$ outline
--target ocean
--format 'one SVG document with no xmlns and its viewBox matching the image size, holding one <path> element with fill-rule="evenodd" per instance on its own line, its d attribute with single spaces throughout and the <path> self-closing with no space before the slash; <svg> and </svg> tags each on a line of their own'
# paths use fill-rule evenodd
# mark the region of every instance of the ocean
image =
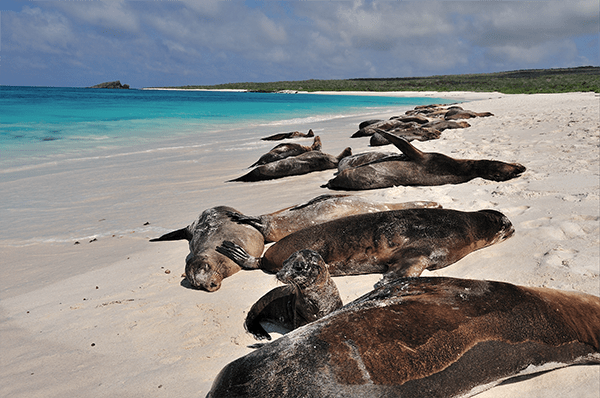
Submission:
<svg viewBox="0 0 600 398">
<path fill-rule="evenodd" d="M 447 101 L 437 98 L 407 98 L 372 96 L 145 90 L 120 90 L 69 88 L 4 87 L 0 89 L 0 217 L 3 226 L 0 230 L 0 246 L 21 247 L 38 244 L 61 244 L 69 246 L 78 241 L 139 237 L 137 244 L 144 245 L 148 238 L 163 233 L 172 227 L 189 223 L 204 209 L 221 204 L 236 206 L 252 215 L 272 210 L 264 196 L 276 195 L 281 206 L 297 203 L 322 193 L 321 185 L 327 173 L 254 184 L 225 183 L 247 172 L 247 167 L 280 142 L 260 141 L 261 137 L 281 132 L 312 130 L 322 138 L 324 152 L 336 155 L 350 145 L 355 152 L 366 149 L 369 140 L 349 139 L 360 121 L 383 115 L 392 116 L 417 105 Z M 295 141 L 309 146 L 313 139 L 302 139 Z"/>
<path fill-rule="evenodd" d="M 341 95 L 283 94 L 237 92 L 148 90 L 118 90 L 74 88 L 25 87 L 0 86 L 0 170 L 38 164 L 59 159 L 135 150 L 156 146 L 169 139 L 188 136 L 192 139 L 210 139 L 211 133 L 245 127 L 250 132 L 254 127 L 280 125 L 282 131 L 294 129 L 294 125 L 309 121 L 317 122 L 347 116 L 403 107 L 433 103 L 440 99 Z"/>
</svg>

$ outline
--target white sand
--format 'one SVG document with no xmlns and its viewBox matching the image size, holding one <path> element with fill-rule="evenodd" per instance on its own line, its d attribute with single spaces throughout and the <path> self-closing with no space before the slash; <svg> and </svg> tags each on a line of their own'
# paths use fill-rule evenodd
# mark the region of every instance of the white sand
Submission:
<svg viewBox="0 0 600 398">
<path fill-rule="evenodd" d="M 0 199 L 24 198 L 22 207 L 8 211 L 0 241 L 2 257 L 0 299 L 0 397 L 53 397 L 76 396 L 103 397 L 204 397 L 221 367 L 252 350 L 246 347 L 256 341 L 242 329 L 245 313 L 258 298 L 277 285 L 273 277 L 258 271 L 242 271 L 224 281 L 221 289 L 212 294 L 180 286 L 188 242 L 147 243 L 147 239 L 189 224 L 202 210 L 220 204 L 232 206 L 247 214 L 263 214 L 327 192 L 319 186 L 333 176 L 333 170 L 262 183 L 223 183 L 245 172 L 245 168 L 274 145 L 253 139 L 237 143 L 231 131 L 219 148 L 171 146 L 162 150 L 71 163 L 0 175 Z M 515 225 L 516 235 L 507 241 L 471 254 L 450 267 L 425 274 L 505 281 L 517 284 L 575 290 L 600 295 L 599 166 L 599 96 L 592 93 L 529 95 L 430 93 L 452 99 L 473 100 L 464 106 L 477 112 L 490 111 L 496 116 L 469 120 L 471 128 L 444 131 L 440 140 L 414 144 L 422 150 L 441 152 L 457 158 L 486 158 L 522 163 L 529 169 L 521 178 L 501 183 L 478 179 L 456 186 L 407 188 L 400 187 L 356 194 L 384 201 L 435 200 L 447 208 L 466 210 L 493 208 L 504 212 Z M 578 366 L 552 371 L 531 379 L 492 388 L 480 397 L 600 397 L 600 366 Z M 267 126 L 259 137 L 282 131 L 313 129 L 323 139 L 323 151 L 337 155 L 347 145 L 356 153 L 368 150 L 368 139 L 348 139 L 362 118 L 343 118 L 332 121 L 287 127 Z M 372 289 L 379 275 L 335 278 L 345 303 Z"/>
</svg>

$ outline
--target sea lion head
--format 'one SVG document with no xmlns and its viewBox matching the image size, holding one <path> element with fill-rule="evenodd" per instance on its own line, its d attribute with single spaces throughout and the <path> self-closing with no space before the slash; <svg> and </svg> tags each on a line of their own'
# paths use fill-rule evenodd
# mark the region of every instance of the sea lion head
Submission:
<svg viewBox="0 0 600 398">
<path fill-rule="evenodd" d="M 204 254 L 200 255 L 197 255 L 187 259 L 185 272 L 186 278 L 194 288 L 205 290 L 209 292 L 214 292 L 220 288 L 222 280 L 229 275 L 226 271 L 227 267 L 225 263 L 226 259 L 220 259 L 221 256 L 214 257 Z"/>
<path fill-rule="evenodd" d="M 505 240 L 513 236 L 515 232 L 514 226 L 509 219 L 505 215 L 498 211 L 490 209 L 479 210 L 480 213 L 484 213 L 490 218 L 485 222 L 491 230 L 497 231 L 488 244 L 494 244 Z"/>
<path fill-rule="evenodd" d="M 499 161 L 486 160 L 482 160 L 479 165 L 480 177 L 493 181 L 506 181 L 520 176 L 526 170 L 525 166 L 518 163 L 507 163 Z"/>
<path fill-rule="evenodd" d="M 292 254 L 289 258 L 284 261 L 281 270 L 277 271 L 276 278 L 281 282 L 295 285 L 300 287 L 304 287 L 315 283 L 323 272 L 327 270 L 327 266 L 321 256 L 313 250 L 303 249 Z"/>
</svg>

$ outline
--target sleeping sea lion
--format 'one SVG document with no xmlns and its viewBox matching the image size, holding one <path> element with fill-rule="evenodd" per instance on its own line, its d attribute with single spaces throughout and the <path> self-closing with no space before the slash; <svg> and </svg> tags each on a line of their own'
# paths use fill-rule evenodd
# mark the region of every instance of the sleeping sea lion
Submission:
<svg viewBox="0 0 600 398">
<path fill-rule="evenodd" d="M 347 156 L 351 155 L 351 148 L 348 147 L 337 157 L 318 151 L 311 151 L 303 153 L 297 156 L 290 157 L 262 165 L 257 167 L 248 173 L 242 176 L 226 182 L 233 182 L 237 181 L 244 182 L 251 182 L 275 179 L 291 176 L 307 174 L 313 172 L 336 168 L 340 159 Z"/>
<path fill-rule="evenodd" d="M 509 378 L 576 364 L 600 363 L 600 298 L 586 294 L 542 288 L 517 286 L 509 283 L 447 278 L 408 278 L 395 281 L 367 294 L 319 320 L 297 329 L 249 354 L 230 363 L 217 376 L 207 397 L 253 397 L 274 398 L 307 397 L 412 397 L 437 398 L 471 397 Z"/>
<path fill-rule="evenodd" d="M 226 206 L 218 206 L 204 211 L 193 223 L 186 227 L 166 234 L 158 238 L 149 240 L 152 242 L 188 239 L 190 252 L 186 258 L 186 265 L 185 270 L 186 278 L 193 287 L 203 289 L 210 292 L 218 290 L 223 279 L 232 275 L 241 269 L 238 265 L 225 256 L 215 251 L 215 245 L 219 244 L 225 239 L 232 240 L 249 252 L 260 255 L 264 249 L 264 240 L 262 235 L 253 227 L 236 223 L 231 220 L 227 214 L 231 212 L 238 212 L 234 209 Z"/>
<path fill-rule="evenodd" d="M 315 150 L 321 150 L 322 144 L 319 136 L 315 136 L 312 146 L 305 146 L 298 144 L 294 143 L 280 144 L 276 146 L 267 153 L 261 156 L 258 161 L 251 165 L 250 167 L 254 167 L 289 157 L 299 155 L 303 153 Z"/>
<path fill-rule="evenodd" d="M 442 154 L 421 152 L 404 139 L 382 131 L 384 137 L 402 151 L 406 158 L 387 161 L 374 162 L 340 172 L 324 186 L 331 189 L 352 190 L 361 190 L 383 188 L 402 185 L 407 186 L 427 186 L 464 183 L 478 177 L 494 181 L 506 181 L 520 176 L 526 169 L 522 164 L 488 160 L 477 160 L 455 159 Z"/>
<path fill-rule="evenodd" d="M 464 119 L 480 117 L 486 117 L 495 116 L 489 112 L 485 112 L 479 113 L 468 110 L 464 110 L 462 109 L 450 109 L 444 114 L 444 119 L 449 120 Z"/>
<path fill-rule="evenodd" d="M 280 133 L 272 135 L 272 136 L 261 138 L 261 140 L 265 140 L 270 141 L 287 139 L 294 138 L 314 137 L 314 132 L 310 128 L 307 134 L 296 131 L 287 133 Z"/>
<path fill-rule="evenodd" d="M 388 131 L 388 133 L 401 137 L 408 141 L 418 140 L 419 141 L 426 141 L 440 138 L 441 132 L 433 128 L 421 127 L 411 127 L 404 129 L 395 129 Z M 384 131 L 376 129 L 374 134 L 370 138 L 369 146 L 383 146 L 392 144 L 379 132 Z"/>
<path fill-rule="evenodd" d="M 464 121 L 458 122 L 443 120 L 435 120 L 423 125 L 423 127 L 427 127 L 432 128 L 441 132 L 447 129 L 467 128 L 471 126 L 470 124 Z"/>
<path fill-rule="evenodd" d="M 404 156 L 404 155 L 392 152 L 379 152 L 373 151 L 371 152 L 367 152 L 356 154 L 343 158 L 338 164 L 338 170 L 336 174 L 346 169 L 357 167 L 364 164 L 370 163 L 375 161 L 379 161 L 391 156 Z"/>
<path fill-rule="evenodd" d="M 393 120 L 388 120 L 376 122 L 368 125 L 360 129 L 353 134 L 350 138 L 370 137 L 379 130 L 388 131 L 396 129 L 405 129 L 418 126 L 416 123 L 409 123 L 396 119 L 391 119 Z"/>
<path fill-rule="evenodd" d="M 273 289 L 258 300 L 251 308 L 246 318 L 244 326 L 249 333 L 253 334 L 256 339 L 264 339 L 271 340 L 271 337 L 261 324 L 261 322 L 268 322 L 286 330 L 290 331 L 314 321 L 342 307 L 343 304 L 337 288 L 330 276 L 327 266 L 319 254 L 310 250 L 301 250 L 292 254 L 288 259 L 284 261 L 282 269 L 276 273 L 277 279 L 287 285 Z"/>
<path fill-rule="evenodd" d="M 384 280 L 401 276 L 419 276 L 424 269 L 432 270 L 439 269 L 452 264 L 473 251 L 505 240 L 514 234 L 514 229 L 509 219 L 500 212 L 493 210 L 470 212 L 433 208 L 415 208 L 354 215 L 334 220 L 302 229 L 287 236 L 269 247 L 262 257 L 251 256 L 236 244 L 226 241 L 216 250 L 230 258 L 244 269 L 260 269 L 269 273 L 276 273 L 291 254 L 302 249 L 309 249 L 318 252 L 328 265 L 331 276 L 384 273 Z"/>
<path fill-rule="evenodd" d="M 228 213 L 232 220 L 253 226 L 263 234 L 266 242 L 275 242 L 292 233 L 310 226 L 322 223 L 351 215 L 401 209 L 431 207 L 441 208 L 438 203 L 427 201 L 417 201 L 401 203 L 385 203 L 375 202 L 358 196 L 344 195 L 331 195 L 325 194 L 314 198 L 305 203 L 280 210 L 275 212 L 254 217 L 236 213 Z"/>
</svg>

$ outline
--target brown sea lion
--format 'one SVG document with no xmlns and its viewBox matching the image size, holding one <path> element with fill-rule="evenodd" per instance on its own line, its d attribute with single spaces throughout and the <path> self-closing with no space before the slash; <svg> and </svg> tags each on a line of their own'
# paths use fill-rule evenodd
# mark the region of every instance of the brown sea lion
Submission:
<svg viewBox="0 0 600 398">
<path fill-rule="evenodd" d="M 292 156 L 296 156 L 309 151 L 320 150 L 322 146 L 321 140 L 319 136 L 315 136 L 312 146 L 304 146 L 299 144 L 293 143 L 280 144 L 276 146 L 267 153 L 261 156 L 258 161 L 251 165 L 250 167 L 253 167 L 269 163 Z"/>
<path fill-rule="evenodd" d="M 302 229 L 287 236 L 269 247 L 262 257 L 251 256 L 236 244 L 227 241 L 217 248 L 218 252 L 224 254 L 246 269 L 260 269 L 269 273 L 276 273 L 291 254 L 302 249 L 314 250 L 322 256 L 332 276 L 384 273 L 384 280 L 401 276 L 419 276 L 425 269 L 433 270 L 442 268 L 454 263 L 473 251 L 504 241 L 515 233 L 509 218 L 494 209 L 471 212 L 433 208 L 415 208 L 354 215 L 334 220 Z"/>
<path fill-rule="evenodd" d="M 276 275 L 277 279 L 287 285 L 273 289 L 258 300 L 251 308 L 246 318 L 244 326 L 256 339 L 264 339 L 271 340 L 271 335 L 262 327 L 261 322 L 267 322 L 275 325 L 287 332 L 314 321 L 342 307 L 343 304 L 337 288 L 330 276 L 326 264 L 318 253 L 310 250 L 301 250 L 294 253 L 283 263 L 283 267 Z"/>
<path fill-rule="evenodd" d="M 228 364 L 217 376 L 207 397 L 252 397 L 275 398 L 302 397 L 408 397 L 439 398 L 471 397 L 509 378 L 576 364 L 600 364 L 600 298 L 591 295 L 550 289 L 518 286 L 509 283 L 447 278 L 407 278 L 382 286 L 323 318 L 298 329 Z"/>
<path fill-rule="evenodd" d="M 314 136 L 314 132 L 310 128 L 308 132 L 309 133 L 301 133 L 297 131 L 285 133 L 280 133 L 272 135 L 272 136 L 261 138 L 261 140 L 265 140 L 270 141 L 287 139 L 296 138 L 312 137 Z"/>
<path fill-rule="evenodd" d="M 275 242 L 292 233 L 307 227 L 351 215 L 401 209 L 428 207 L 441 207 L 438 203 L 426 201 L 420 201 L 401 203 L 385 203 L 375 202 L 358 196 L 342 195 L 321 195 L 305 203 L 256 217 L 248 216 L 238 213 L 229 213 L 230 217 L 237 222 L 249 224 L 259 230 L 263 235 L 266 242 Z"/>
<path fill-rule="evenodd" d="M 433 128 L 421 127 L 412 127 L 404 129 L 395 129 L 388 131 L 388 133 L 401 137 L 408 141 L 418 140 L 419 141 L 425 141 L 439 139 L 441 135 L 441 132 Z M 370 138 L 370 146 L 383 146 L 392 144 L 379 132 L 383 130 L 377 130 Z"/>
<path fill-rule="evenodd" d="M 520 176 L 527 169 L 520 164 L 489 160 L 477 160 L 455 159 L 442 154 L 421 152 L 404 139 L 382 131 L 384 137 L 402 151 L 406 158 L 387 161 L 374 162 L 340 172 L 323 187 L 342 190 L 362 190 L 384 188 L 395 186 L 428 186 L 463 183 L 478 177 L 494 181 L 506 181 Z"/>
<path fill-rule="evenodd" d="M 312 151 L 303 153 L 297 156 L 290 157 L 262 165 L 257 167 L 248 173 L 242 176 L 226 182 L 232 182 L 236 181 L 243 182 L 251 182 L 276 179 L 290 176 L 307 174 L 313 172 L 336 168 L 340 159 L 347 156 L 351 155 L 351 148 L 347 147 L 341 154 L 336 157 L 319 151 Z"/>
<path fill-rule="evenodd" d="M 338 170 L 336 174 L 346 169 L 357 167 L 364 164 L 370 163 L 376 161 L 381 161 L 391 156 L 395 157 L 400 156 L 404 157 L 404 155 L 392 152 L 379 152 L 374 151 L 370 152 L 367 152 L 356 154 L 343 158 L 338 164 Z"/>
<path fill-rule="evenodd" d="M 259 256 L 264 249 L 264 238 L 254 227 L 233 222 L 227 214 L 238 210 L 225 206 L 218 206 L 204 211 L 193 223 L 186 227 L 166 234 L 158 238 L 149 240 L 152 242 L 188 239 L 190 252 L 187 257 L 185 270 L 186 278 L 193 287 L 203 289 L 210 292 L 218 290 L 223 279 L 232 275 L 241 269 L 238 265 L 225 256 L 215 251 L 215 246 L 225 239 L 234 241 L 246 250 Z"/>
<path fill-rule="evenodd" d="M 464 119 L 480 117 L 486 117 L 495 116 L 489 112 L 485 112 L 479 113 L 468 110 L 454 108 L 447 111 L 444 116 L 444 120 L 449 120 Z"/>
<path fill-rule="evenodd" d="M 423 125 L 423 127 L 427 127 L 435 129 L 441 132 L 447 129 L 467 128 L 471 126 L 470 124 L 464 121 L 458 122 L 443 120 L 435 120 Z"/>
<path fill-rule="evenodd" d="M 388 131 L 396 129 L 405 129 L 415 127 L 417 123 L 407 123 L 397 119 L 392 119 L 378 122 L 368 125 L 365 127 L 360 129 L 353 134 L 350 138 L 370 137 L 379 130 Z"/>
</svg>

